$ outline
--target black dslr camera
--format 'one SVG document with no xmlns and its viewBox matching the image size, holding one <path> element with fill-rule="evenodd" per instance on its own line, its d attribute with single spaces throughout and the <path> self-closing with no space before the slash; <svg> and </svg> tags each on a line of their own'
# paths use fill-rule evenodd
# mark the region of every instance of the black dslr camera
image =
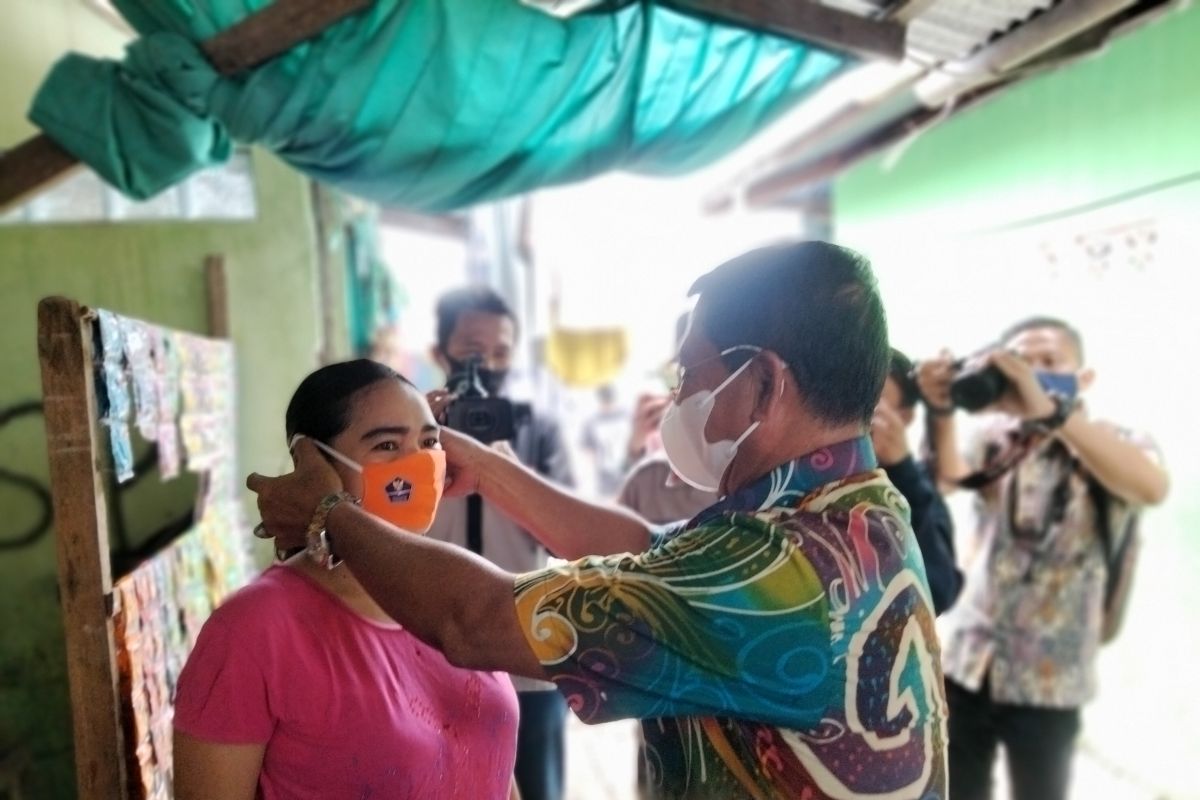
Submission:
<svg viewBox="0 0 1200 800">
<path fill-rule="evenodd" d="M 1007 377 L 995 365 L 986 365 L 979 368 L 963 371 L 965 360 L 958 360 L 954 365 L 958 373 L 951 383 L 949 391 L 952 404 L 969 412 L 974 412 L 984 408 L 999 399 L 1009 385 Z"/>
<path fill-rule="evenodd" d="M 529 419 L 531 412 L 528 404 L 514 403 L 504 398 L 489 396 L 479 375 L 481 358 L 474 356 L 465 362 L 463 371 L 451 376 L 448 385 L 456 400 L 448 407 L 446 423 L 449 428 L 466 434 L 485 444 L 514 439 L 517 426 Z"/>
<path fill-rule="evenodd" d="M 960 360 L 953 365 L 959 372 L 950 384 L 950 398 L 953 405 L 969 412 L 976 412 L 994 403 L 1009 389 L 1010 382 L 1006 375 L 995 365 L 987 365 L 964 370 L 964 361 Z M 1046 393 L 1070 402 L 1074 399 L 1078 390 L 1075 375 L 1068 373 L 1034 371 L 1036 379 Z"/>
</svg>

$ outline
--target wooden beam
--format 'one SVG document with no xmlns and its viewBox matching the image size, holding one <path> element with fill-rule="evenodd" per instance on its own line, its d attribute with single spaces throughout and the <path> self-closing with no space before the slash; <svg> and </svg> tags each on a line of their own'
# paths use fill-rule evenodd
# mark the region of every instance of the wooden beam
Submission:
<svg viewBox="0 0 1200 800">
<path fill-rule="evenodd" d="M 232 76 L 259 65 L 309 39 L 335 23 L 374 4 L 375 0 L 277 0 L 199 45 L 216 70 L 224 76 Z M 43 134 L 39 134 L 14 148 L 0 154 L 0 213 L 4 213 L 67 174 L 79 161 Z"/>
<path fill-rule="evenodd" d="M 316 36 L 329 26 L 352 14 L 357 13 L 374 4 L 375 0 L 277 0 L 204 42 L 201 47 L 216 70 L 224 76 L 235 75 L 259 65 Z"/>
<path fill-rule="evenodd" d="M 205 259 L 204 265 L 207 294 L 208 335 L 214 338 L 230 338 L 230 330 L 226 262 L 224 256 L 219 254 L 210 254 Z"/>
<path fill-rule="evenodd" d="M 904 58 L 906 29 L 900 21 L 867 18 L 809 0 L 671 0 L 671 4 L 681 9 L 732 22 L 743 26 L 813 43 L 868 58 L 900 61 Z"/>
<path fill-rule="evenodd" d="M 459 241 L 466 241 L 469 235 L 469 223 L 467 217 L 461 214 L 424 214 L 393 207 L 382 207 L 378 213 L 378 221 L 381 226 L 401 228 L 444 237 Z"/>
<path fill-rule="evenodd" d="M 39 134 L 0 155 L 0 214 L 22 204 L 39 192 L 64 179 L 79 165 L 78 161 L 46 135 Z"/>
<path fill-rule="evenodd" d="M 53 505 L 61 606 L 65 635 L 79 798 L 125 798 L 125 757 L 121 722 L 113 622 L 110 615 L 112 590 L 105 496 L 99 468 L 92 344 L 89 322 L 76 302 L 54 296 L 40 301 L 38 312 L 38 344 Z"/>
<path fill-rule="evenodd" d="M 902 23 L 908 23 L 931 7 L 938 0 L 900 0 L 885 11 L 883 18 Z"/>
</svg>

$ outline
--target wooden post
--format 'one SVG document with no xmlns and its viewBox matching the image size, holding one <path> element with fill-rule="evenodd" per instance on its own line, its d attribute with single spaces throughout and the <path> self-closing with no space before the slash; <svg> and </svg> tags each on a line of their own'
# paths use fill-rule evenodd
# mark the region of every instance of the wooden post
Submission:
<svg viewBox="0 0 1200 800">
<path fill-rule="evenodd" d="M 224 255 L 211 254 L 205 257 L 205 277 L 207 293 L 208 336 L 215 338 L 230 338 L 230 330 L 227 280 Z"/>
<path fill-rule="evenodd" d="M 372 5 L 376 0 L 277 0 L 202 43 L 201 48 L 216 70 L 224 76 L 232 76 L 258 65 L 313 37 L 340 20 Z M 45 187 L 49 183 L 64 176 L 79 161 L 44 134 L 39 134 L 10 150 L 0 153 L 0 213 L 6 212 Z"/>
<path fill-rule="evenodd" d="M 121 724 L 113 622 L 111 618 L 112 587 L 105 497 L 98 464 L 98 438 L 94 420 L 93 347 L 90 324 L 77 303 L 60 297 L 43 298 L 38 309 L 38 346 L 43 388 L 45 421 L 52 491 L 60 593 L 66 643 L 79 798 L 120 798 L 126 796 L 125 757 Z"/>
</svg>

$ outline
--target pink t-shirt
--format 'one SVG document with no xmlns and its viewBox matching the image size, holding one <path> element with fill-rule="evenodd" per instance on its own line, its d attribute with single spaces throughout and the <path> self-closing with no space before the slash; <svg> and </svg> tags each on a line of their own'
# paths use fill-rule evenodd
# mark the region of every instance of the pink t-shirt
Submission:
<svg viewBox="0 0 1200 800">
<path fill-rule="evenodd" d="M 175 711 L 175 728 L 201 740 L 223 743 L 266 743 L 258 795 L 265 800 L 356 800 L 392 798 L 507 798 L 514 764 L 518 711 L 515 693 L 506 674 L 461 670 L 399 626 L 377 623 L 362 617 L 302 573 L 277 565 L 227 600 L 206 623 L 179 679 Z"/>
</svg>

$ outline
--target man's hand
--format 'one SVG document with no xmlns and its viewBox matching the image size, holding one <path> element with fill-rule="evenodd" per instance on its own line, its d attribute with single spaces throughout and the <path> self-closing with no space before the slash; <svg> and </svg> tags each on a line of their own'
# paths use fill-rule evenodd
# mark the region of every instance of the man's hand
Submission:
<svg viewBox="0 0 1200 800">
<path fill-rule="evenodd" d="M 634 413 L 631 432 L 627 447 L 627 455 L 630 462 L 635 461 L 645 454 L 649 437 L 660 428 L 663 416 L 671 402 L 670 396 L 646 395 L 641 395 L 638 400 Z"/>
<path fill-rule="evenodd" d="M 947 350 L 943 350 L 933 359 L 922 360 L 916 367 L 916 381 L 921 394 L 927 406 L 937 412 L 949 412 L 953 410 L 952 402 L 950 398 L 950 385 L 957 373 L 951 353 Z"/>
<path fill-rule="evenodd" d="M 1008 351 L 998 350 L 988 355 L 988 363 L 997 367 L 1008 378 L 1009 386 L 991 408 L 1027 420 L 1044 419 L 1054 414 L 1056 407 L 1054 402 L 1042 387 L 1032 367 L 1020 357 Z"/>
<path fill-rule="evenodd" d="M 444 426 L 447 408 L 458 398 L 446 389 L 437 389 L 427 393 L 426 397 L 434 416 L 443 426 L 440 433 L 440 442 L 446 454 L 447 470 L 444 495 L 448 497 L 461 497 L 476 493 L 479 489 L 479 462 L 489 449 L 473 438 Z M 511 460 L 519 461 L 509 442 L 495 442 L 490 449 Z"/>
<path fill-rule="evenodd" d="M 465 434 L 443 427 L 440 434 L 441 445 L 446 454 L 447 469 L 444 495 L 448 497 L 462 497 L 478 492 L 482 460 L 486 458 L 490 449 L 473 438 Z"/>
<path fill-rule="evenodd" d="M 886 467 L 894 466 L 909 456 L 909 449 L 905 425 L 897 413 L 882 403 L 876 406 L 871 425 L 871 438 L 880 465 Z"/>
<path fill-rule="evenodd" d="M 426 398 L 434 417 L 439 423 L 444 424 L 446 420 L 446 412 L 449 406 L 457 399 L 455 395 L 448 390 L 444 389 L 437 389 L 431 391 L 426 394 Z"/>
<path fill-rule="evenodd" d="M 275 539 L 276 550 L 286 550 L 306 546 L 305 536 L 307 528 L 320 501 L 328 495 L 343 490 L 342 482 L 336 471 L 322 456 L 314 444 L 306 438 L 298 441 L 292 451 L 295 465 L 293 473 L 270 479 L 253 472 L 247 479 L 246 487 L 257 494 L 257 502 L 265 533 Z"/>
</svg>

